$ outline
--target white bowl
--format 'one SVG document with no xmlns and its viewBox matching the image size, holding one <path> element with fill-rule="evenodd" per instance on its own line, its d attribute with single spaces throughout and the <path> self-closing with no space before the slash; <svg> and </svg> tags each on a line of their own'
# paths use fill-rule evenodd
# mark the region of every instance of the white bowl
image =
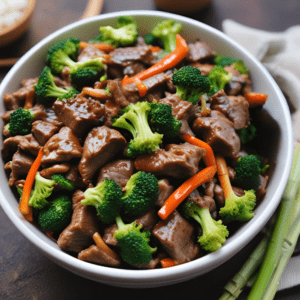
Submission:
<svg viewBox="0 0 300 300">
<path fill-rule="evenodd" d="M 264 105 L 261 118 L 264 128 L 264 133 L 260 142 L 265 154 L 276 164 L 272 173 L 264 200 L 256 209 L 256 214 L 254 218 L 242 226 L 230 237 L 219 251 L 207 255 L 191 262 L 165 269 L 141 270 L 129 270 L 106 267 L 81 261 L 64 252 L 51 240 L 36 227 L 24 219 L 18 211 L 18 204 L 15 197 L 7 183 L 7 178 L 5 174 L 2 160 L 0 164 L 0 179 L 2 183 L 0 191 L 0 202 L 4 210 L 10 219 L 23 235 L 53 261 L 72 272 L 89 279 L 110 285 L 122 287 L 138 288 L 162 286 L 185 281 L 203 274 L 217 267 L 229 259 L 244 247 L 264 226 L 277 208 L 286 185 L 290 171 L 293 151 L 293 140 L 291 120 L 288 107 L 285 99 L 279 88 L 266 69 L 246 50 L 221 32 L 207 25 L 191 19 L 173 14 L 155 11 L 125 11 L 106 14 L 79 21 L 60 29 L 38 43 L 17 62 L 4 79 L 0 87 L 0 98 L 2 99 L 4 92 L 12 92 L 18 89 L 21 79 L 38 76 L 44 65 L 47 51 L 51 45 L 64 38 L 75 36 L 85 41 L 97 35 L 99 26 L 112 25 L 119 16 L 126 15 L 131 15 L 135 17 L 141 34 L 147 34 L 158 21 L 169 18 L 179 21 L 183 24 L 182 35 L 188 41 L 194 41 L 198 38 L 209 43 L 218 53 L 242 59 L 251 72 L 254 91 L 269 94 L 268 102 Z M 0 109 L 4 109 L 3 102 Z M 0 142 L 2 146 L 2 136 Z"/>
</svg>

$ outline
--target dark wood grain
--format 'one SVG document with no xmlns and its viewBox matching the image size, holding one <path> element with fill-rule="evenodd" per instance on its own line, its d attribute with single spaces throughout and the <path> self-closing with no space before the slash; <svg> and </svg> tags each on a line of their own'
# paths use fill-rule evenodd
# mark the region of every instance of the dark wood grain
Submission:
<svg viewBox="0 0 300 300">
<path fill-rule="evenodd" d="M 152 298 L 168 300 L 187 299 L 200 299 L 211 300 L 218 299 L 224 285 L 238 270 L 254 248 L 259 238 L 255 239 L 240 252 L 227 262 L 213 271 L 194 280 L 168 287 L 149 289 L 130 289 L 114 288 L 82 278 L 67 271 L 51 261 L 42 254 L 18 232 L 0 207 L 0 299 L 10 300 L 21 299 L 39 299 L 62 300 L 98 299 L 107 294 L 106 299 L 117 299 L 122 292 L 122 298 L 138 299 L 147 295 Z M 222 30 L 222 20 L 230 18 L 245 25 L 264 30 L 277 31 L 282 31 L 293 25 L 298 25 L 300 18 L 300 1 L 296 0 L 277 1 L 269 0 L 254 0 L 250 1 L 232 0 L 213 0 L 211 4 L 202 11 L 194 13 L 188 16 Z M 0 50 L 0 58 L 21 56 L 40 40 L 56 30 L 80 18 L 87 2 L 86 0 L 38 0 L 31 25 L 28 31 L 20 40 L 9 46 Z M 144 9 L 149 10 L 158 10 L 151 0 L 106 0 L 103 9 L 103 13 L 126 10 Z M 286 300 L 293 300 L 300 299 L 300 286 L 286 291 L 278 292 L 275 299 Z M 10 68 L 1 68 L 0 73 L 0 81 L 1 81 Z M 238 299 L 246 299 L 246 294 Z"/>
</svg>

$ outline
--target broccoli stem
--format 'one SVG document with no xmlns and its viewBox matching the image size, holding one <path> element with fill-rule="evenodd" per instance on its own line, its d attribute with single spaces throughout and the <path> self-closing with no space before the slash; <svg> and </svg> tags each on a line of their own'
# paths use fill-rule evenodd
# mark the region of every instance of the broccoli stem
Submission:
<svg viewBox="0 0 300 300">
<path fill-rule="evenodd" d="M 117 216 L 116 219 L 116 223 L 118 227 L 119 228 L 120 228 L 125 225 L 125 224 L 120 216 Z"/>
</svg>

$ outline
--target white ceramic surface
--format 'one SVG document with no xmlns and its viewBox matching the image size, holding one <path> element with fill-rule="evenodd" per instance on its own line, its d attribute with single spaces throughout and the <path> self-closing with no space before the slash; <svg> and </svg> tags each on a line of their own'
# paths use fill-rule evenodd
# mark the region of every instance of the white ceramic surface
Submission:
<svg viewBox="0 0 300 300">
<path fill-rule="evenodd" d="M 251 71 L 254 90 L 258 92 L 267 93 L 269 98 L 263 109 L 265 134 L 261 141 L 262 147 L 275 164 L 274 170 L 268 185 L 267 192 L 263 201 L 257 208 L 255 217 L 239 229 L 233 236 L 229 238 L 220 250 L 188 263 L 170 268 L 149 270 L 128 270 L 105 267 L 81 261 L 60 250 L 58 246 L 37 228 L 22 217 L 18 210 L 18 202 L 7 184 L 7 179 L 3 167 L 3 160 L 0 161 L 0 179 L 2 183 L 0 190 L 0 204 L 12 222 L 24 236 L 47 256 L 61 266 L 81 276 L 103 283 L 115 286 L 137 288 L 162 286 L 188 280 L 210 271 L 226 261 L 234 255 L 252 239 L 263 227 L 277 208 L 286 185 L 291 166 L 293 150 L 293 140 L 291 120 L 287 103 L 278 86 L 263 66 L 242 47 L 219 31 L 197 21 L 181 16 L 155 11 L 127 11 L 106 14 L 79 21 L 60 29 L 41 41 L 29 51 L 17 62 L 4 79 L 0 87 L 0 100 L 5 92 L 13 92 L 19 88 L 21 79 L 38 76 L 44 65 L 46 54 L 50 46 L 61 39 L 73 36 L 78 37 L 83 40 L 87 40 L 98 35 L 99 26 L 112 25 L 119 16 L 127 14 L 134 16 L 138 24 L 141 34 L 146 34 L 159 21 L 166 18 L 171 18 L 179 21 L 183 24 L 182 35 L 187 41 L 193 41 L 198 38 L 209 43 L 218 53 L 242 59 Z M 0 108 L 4 110 L 2 101 Z M 2 136 L 0 142 L 2 148 Z"/>
</svg>

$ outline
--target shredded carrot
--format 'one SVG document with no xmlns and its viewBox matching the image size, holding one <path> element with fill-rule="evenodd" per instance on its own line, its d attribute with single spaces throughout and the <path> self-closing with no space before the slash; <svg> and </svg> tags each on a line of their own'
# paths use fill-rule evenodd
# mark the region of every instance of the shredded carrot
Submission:
<svg viewBox="0 0 300 300">
<path fill-rule="evenodd" d="M 157 63 L 144 71 L 141 72 L 130 78 L 126 75 L 122 81 L 122 84 L 125 85 L 135 82 L 136 78 L 143 80 L 153 76 L 173 67 L 177 65 L 187 54 L 189 50 L 188 46 L 185 40 L 178 34 L 176 36 L 176 46 L 175 50 L 167 55 L 161 60 Z"/>
<path fill-rule="evenodd" d="M 97 247 L 115 259 L 119 259 L 118 255 L 112 250 L 111 250 L 103 240 L 101 236 L 97 231 L 93 236 L 93 239 Z"/>
<path fill-rule="evenodd" d="M 115 48 L 115 47 L 109 44 L 103 43 L 89 43 L 82 41 L 80 41 L 80 47 L 84 49 L 85 48 L 88 46 L 93 46 L 100 50 L 104 51 L 105 52 L 109 52 L 114 50 Z"/>
<path fill-rule="evenodd" d="M 205 149 L 206 151 L 206 156 L 204 157 L 204 161 L 206 166 L 215 166 L 216 164 L 215 157 L 214 153 L 212 149 L 208 144 L 201 140 L 195 137 L 188 134 L 184 134 L 179 136 L 180 138 L 189 143 L 200 147 Z"/>
<path fill-rule="evenodd" d="M 172 267 L 176 265 L 175 262 L 175 260 L 171 258 L 165 258 L 161 260 L 160 259 L 160 263 L 163 268 L 165 268 Z"/>
<path fill-rule="evenodd" d="M 165 202 L 158 212 L 159 217 L 164 220 L 165 219 L 169 216 L 186 197 L 195 189 L 201 185 L 205 183 L 211 179 L 215 176 L 217 170 L 216 166 L 209 166 L 199 172 L 190 178 L 186 181 L 178 188 L 171 195 Z"/>
<path fill-rule="evenodd" d="M 82 90 L 81 94 L 84 96 L 88 95 L 89 96 L 96 98 L 103 98 L 105 99 L 110 96 L 105 89 L 96 89 L 89 87 L 84 87 Z"/>
<path fill-rule="evenodd" d="M 158 52 L 162 50 L 159 46 L 150 46 L 151 51 L 154 52 Z"/>
<path fill-rule="evenodd" d="M 266 101 L 268 97 L 268 94 L 261 93 L 249 92 L 251 93 L 244 94 L 245 99 L 246 98 L 249 103 L 249 107 L 254 108 L 252 107 L 262 106 Z"/>
<path fill-rule="evenodd" d="M 26 109 L 30 109 L 34 106 L 33 105 L 35 94 L 35 89 L 33 88 L 31 89 L 30 89 L 26 96 L 26 98 L 25 103 L 23 108 Z"/>
<path fill-rule="evenodd" d="M 216 156 L 216 158 L 217 172 L 221 187 L 222 187 L 224 193 L 225 199 L 229 198 L 232 191 L 232 188 L 230 180 L 228 173 L 227 165 L 225 160 L 224 157 L 220 156 Z"/>
<path fill-rule="evenodd" d="M 137 87 L 139 92 L 139 96 L 142 97 L 146 95 L 147 91 L 147 87 L 140 79 L 136 78 L 135 81 L 135 83 Z"/>
<path fill-rule="evenodd" d="M 22 197 L 19 206 L 19 210 L 28 221 L 33 220 L 32 215 L 32 208 L 28 205 L 31 192 L 32 186 L 34 182 L 36 174 L 41 164 L 41 160 L 43 156 L 43 148 L 41 148 L 27 175 L 26 179 L 24 184 Z"/>
</svg>

